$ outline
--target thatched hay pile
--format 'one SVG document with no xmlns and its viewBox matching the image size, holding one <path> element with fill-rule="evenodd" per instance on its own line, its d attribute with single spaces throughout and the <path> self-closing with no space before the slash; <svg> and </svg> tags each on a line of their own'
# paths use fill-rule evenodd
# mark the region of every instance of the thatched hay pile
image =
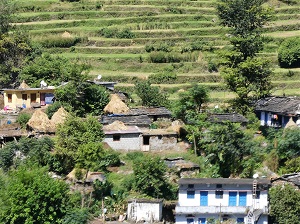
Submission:
<svg viewBox="0 0 300 224">
<path fill-rule="evenodd" d="M 62 35 L 63 38 L 71 38 L 72 36 L 69 32 L 65 31 Z"/>
<path fill-rule="evenodd" d="M 285 129 L 287 129 L 290 128 L 288 129 L 297 128 L 298 127 L 296 123 L 295 123 L 292 118 L 291 116 L 288 122 L 285 127 Z"/>
<path fill-rule="evenodd" d="M 166 129 L 169 131 L 173 131 L 179 134 L 182 132 L 182 128 L 183 129 L 185 124 L 180 120 L 176 120 L 172 122 L 171 126 Z"/>
<path fill-rule="evenodd" d="M 123 122 L 116 120 L 118 121 L 115 121 L 112 123 L 103 127 L 103 129 L 107 131 L 116 130 L 127 130 L 128 128 Z"/>
<path fill-rule="evenodd" d="M 47 115 L 43 112 L 40 110 L 36 110 L 33 114 L 30 120 L 28 121 L 27 126 L 30 129 L 36 132 L 47 133 L 54 133 L 55 131 L 55 125 L 49 120 Z"/>
<path fill-rule="evenodd" d="M 113 114 L 119 114 L 128 112 L 129 110 L 128 106 L 119 98 L 117 94 L 113 94 L 112 93 L 110 102 L 108 103 L 104 109 L 105 114 L 106 113 Z"/>
<path fill-rule="evenodd" d="M 18 88 L 19 89 L 29 89 L 30 88 L 26 83 L 24 79 Z"/>
<path fill-rule="evenodd" d="M 64 122 L 66 119 L 68 115 L 68 112 L 62 107 L 60 107 L 53 115 L 51 119 L 52 125 L 53 123 L 56 127 L 59 124 L 65 123 Z"/>
</svg>

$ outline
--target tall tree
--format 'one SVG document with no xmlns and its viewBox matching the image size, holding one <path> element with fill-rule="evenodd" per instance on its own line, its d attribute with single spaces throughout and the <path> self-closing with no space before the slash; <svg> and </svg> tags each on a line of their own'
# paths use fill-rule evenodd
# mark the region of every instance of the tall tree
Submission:
<svg viewBox="0 0 300 224">
<path fill-rule="evenodd" d="M 267 96 L 270 92 L 271 88 L 271 82 L 270 77 L 272 73 L 270 67 L 270 63 L 264 59 L 256 57 L 257 53 L 262 50 L 263 44 L 261 33 L 261 27 L 271 19 L 271 10 L 268 8 L 263 6 L 264 0 L 219 0 L 217 6 L 217 12 L 223 26 L 229 27 L 230 36 L 229 40 L 232 45 L 232 48 L 224 54 L 225 61 L 224 68 L 221 72 L 229 89 L 237 94 L 237 98 L 235 102 L 235 108 L 244 114 L 249 109 L 248 106 L 253 98 L 255 99 Z"/>
<path fill-rule="evenodd" d="M 0 0 L 0 35 L 7 33 L 10 27 L 11 20 L 13 13 L 14 10 L 13 5 L 11 0 Z"/>
<path fill-rule="evenodd" d="M 69 188 L 65 182 L 53 179 L 48 174 L 47 169 L 22 167 L 17 170 L 12 172 L 7 175 L 1 175 L 0 198 L 0 209 L 1 207 L 0 217 L 1 223 L 10 223 L 14 224 L 23 223 L 61 223 L 62 220 L 66 213 L 69 199 Z"/>
<path fill-rule="evenodd" d="M 273 222 L 271 223 L 287 224 L 285 223 L 294 224 L 298 224 L 300 219 L 300 190 L 288 184 L 285 185 L 277 186 L 271 188 L 269 193 L 270 201 L 270 215 Z"/>
<path fill-rule="evenodd" d="M 168 99 L 168 95 L 160 90 L 160 88 L 156 86 L 152 86 L 150 81 L 146 80 L 147 81 L 140 81 L 136 82 L 135 87 L 135 91 L 142 101 L 142 105 L 145 106 L 167 106 L 169 103 Z"/>
</svg>

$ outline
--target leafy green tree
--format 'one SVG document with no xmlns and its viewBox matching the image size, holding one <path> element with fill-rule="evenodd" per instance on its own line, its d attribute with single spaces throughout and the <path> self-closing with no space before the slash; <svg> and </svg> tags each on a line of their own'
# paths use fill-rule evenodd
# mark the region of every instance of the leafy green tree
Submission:
<svg viewBox="0 0 300 224">
<path fill-rule="evenodd" d="M 83 72 L 87 70 L 87 66 L 84 64 L 73 63 L 68 59 L 64 57 L 60 56 L 53 56 L 47 53 L 37 57 L 33 60 L 29 62 L 26 66 L 24 66 L 19 76 L 19 80 L 26 80 L 26 83 L 33 87 L 40 87 L 40 81 L 44 80 L 48 85 L 58 86 L 63 82 L 74 81 L 81 82 L 87 78 Z"/>
<path fill-rule="evenodd" d="M 257 58 L 257 54 L 261 49 L 262 51 L 263 43 L 261 36 L 261 27 L 271 19 L 272 12 L 268 7 L 264 7 L 263 4 L 266 0 L 219 0 L 217 6 L 217 12 L 221 21 L 221 25 L 229 27 L 230 36 L 229 40 L 232 46 L 231 48 L 224 53 L 223 58 L 226 60 L 223 62 L 224 68 L 220 71 L 229 89 L 237 94 L 237 98 L 233 102 L 234 109 L 244 114 L 249 111 L 250 107 L 249 106 L 253 99 L 264 97 L 270 94 L 271 86 L 271 78 L 272 73 L 269 62 L 262 58 Z"/>
<path fill-rule="evenodd" d="M 168 96 L 167 94 L 161 91 L 159 87 L 155 86 L 151 86 L 151 85 L 150 81 L 146 80 L 147 81 L 139 81 L 135 83 L 135 91 L 142 101 L 142 105 L 145 106 L 167 106 L 169 105 Z"/>
<path fill-rule="evenodd" d="M 285 40 L 281 43 L 279 48 L 278 51 L 278 60 L 280 67 L 287 68 L 296 67 L 300 67 L 300 37 L 292 37 L 294 38 L 289 38 Z"/>
<path fill-rule="evenodd" d="M 203 140 L 205 148 L 205 154 L 210 162 L 214 165 L 218 165 L 219 174 L 221 177 L 238 176 L 247 177 L 251 177 L 255 169 L 260 165 L 261 159 L 261 154 L 257 152 L 259 152 L 259 143 L 252 141 L 250 135 L 248 135 L 241 130 L 238 124 L 236 124 L 229 122 L 225 122 L 227 123 L 213 125 L 209 128 Z"/>
<path fill-rule="evenodd" d="M 68 166 L 67 172 L 74 167 L 77 161 L 82 166 L 88 166 L 85 168 L 91 168 L 94 163 L 90 160 L 97 159 L 98 162 L 101 158 L 101 154 L 99 155 L 97 154 L 102 152 L 100 145 L 104 137 L 102 126 L 98 120 L 90 116 L 84 119 L 70 115 L 63 124 L 58 127 L 56 134 L 57 137 L 55 146 L 56 152 L 64 162 L 64 165 Z M 91 152 L 90 147 L 96 150 L 96 152 Z M 83 160 L 85 156 L 88 156 L 87 161 Z"/>
<path fill-rule="evenodd" d="M 281 138 L 278 139 L 278 149 L 277 147 L 278 154 L 280 158 L 281 162 L 285 162 L 286 160 L 294 158 L 300 156 L 300 130 L 297 128 L 293 129 L 286 129 L 284 132 L 284 133 Z"/>
<path fill-rule="evenodd" d="M 17 118 L 16 122 L 20 124 L 22 128 L 25 128 L 28 121 L 30 120 L 31 116 L 30 114 L 26 113 L 20 113 Z"/>
<path fill-rule="evenodd" d="M 154 198 L 170 198 L 174 197 L 174 192 L 172 192 L 172 189 L 165 176 L 166 168 L 165 163 L 158 157 L 144 156 L 134 162 L 134 168 L 133 166 L 134 176 L 134 189 L 139 192 L 145 194 Z"/>
<path fill-rule="evenodd" d="M 300 191 L 294 187 L 288 184 L 277 186 L 271 188 L 269 192 L 270 204 L 270 214 L 272 221 L 272 223 L 285 224 L 287 223 L 292 224 L 298 224 L 300 219 Z"/>
<path fill-rule="evenodd" d="M 0 219 L 2 223 L 27 223 L 25 224 L 34 223 L 60 223 L 65 216 L 68 203 L 69 188 L 65 182 L 53 179 L 48 174 L 46 169 L 36 168 L 21 167 L 17 170 L 13 171 L 6 176 L 2 174 L 1 177 L 2 181 L 0 193 L 0 209 L 1 207 Z"/>
<path fill-rule="evenodd" d="M 14 10 L 13 4 L 11 0 L 0 0 L 0 35 L 1 35 L 8 32 L 13 14 Z"/>
<path fill-rule="evenodd" d="M 18 30 L 10 34 L 11 33 L 7 33 L 0 36 L 0 86 L 5 87 L 10 87 L 8 88 L 15 87 L 18 83 L 18 75 L 25 63 L 27 58 L 31 56 L 35 51 L 31 44 L 27 33 L 20 30 Z"/>
<path fill-rule="evenodd" d="M 179 100 L 175 103 L 174 108 L 174 113 L 175 117 L 182 120 L 187 123 L 196 123 L 193 121 L 197 115 L 197 114 L 201 113 L 201 109 L 203 109 L 205 102 L 206 104 L 209 100 L 209 93 L 208 89 L 204 86 L 196 84 L 195 84 L 185 92 L 180 93 L 179 96 Z"/>
</svg>

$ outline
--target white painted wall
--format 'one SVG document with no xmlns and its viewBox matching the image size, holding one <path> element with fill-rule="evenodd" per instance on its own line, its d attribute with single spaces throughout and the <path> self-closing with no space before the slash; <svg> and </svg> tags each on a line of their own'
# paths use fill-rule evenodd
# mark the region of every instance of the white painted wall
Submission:
<svg viewBox="0 0 300 224">
<path fill-rule="evenodd" d="M 127 208 L 128 219 L 136 222 L 144 220 L 148 222 L 156 222 L 161 221 L 162 217 L 162 202 L 135 202 L 137 203 L 130 202 L 132 203 L 128 203 L 128 210 Z M 135 213 L 133 214 L 132 215 L 132 210 L 135 210 Z"/>
<path fill-rule="evenodd" d="M 133 151 L 137 150 L 141 150 L 142 139 L 139 133 L 134 133 L 132 134 L 121 134 L 121 137 L 119 141 L 114 141 L 113 139 L 113 135 L 111 134 L 106 134 L 104 139 L 103 141 L 107 143 L 112 149 L 117 150 Z"/>
</svg>

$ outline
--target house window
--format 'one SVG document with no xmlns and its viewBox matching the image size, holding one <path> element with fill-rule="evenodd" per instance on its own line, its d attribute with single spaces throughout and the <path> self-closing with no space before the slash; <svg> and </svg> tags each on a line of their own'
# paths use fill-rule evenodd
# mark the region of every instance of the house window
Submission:
<svg viewBox="0 0 300 224">
<path fill-rule="evenodd" d="M 113 135 L 113 141 L 120 141 L 121 136 L 119 135 Z"/>
<path fill-rule="evenodd" d="M 237 218 L 237 223 L 244 223 L 244 218 Z"/>
<path fill-rule="evenodd" d="M 27 101 L 27 94 L 22 94 L 22 99 L 23 101 Z"/>
<path fill-rule="evenodd" d="M 143 139 L 143 145 L 149 145 L 150 140 L 150 136 L 144 136 Z"/>
<path fill-rule="evenodd" d="M 199 218 L 198 220 L 198 224 L 206 224 L 206 218 Z"/>
<path fill-rule="evenodd" d="M 162 135 L 159 135 L 158 138 L 160 141 L 162 139 Z"/>
<path fill-rule="evenodd" d="M 188 184 L 188 188 L 191 189 L 195 188 L 194 187 L 194 184 Z"/>
<path fill-rule="evenodd" d="M 12 103 L 12 94 L 7 94 L 8 99 L 8 103 Z"/>
<path fill-rule="evenodd" d="M 187 218 L 187 224 L 193 224 L 194 223 L 194 219 L 192 218 Z"/>
<path fill-rule="evenodd" d="M 218 184 L 217 183 L 216 188 L 222 188 L 222 184 Z"/>
<path fill-rule="evenodd" d="M 187 198 L 190 199 L 194 199 L 195 197 L 195 191 L 187 191 Z"/>
<path fill-rule="evenodd" d="M 222 199 L 223 197 L 223 191 L 221 191 L 217 190 L 216 192 L 215 190 L 215 198 L 218 199 Z"/>
</svg>

